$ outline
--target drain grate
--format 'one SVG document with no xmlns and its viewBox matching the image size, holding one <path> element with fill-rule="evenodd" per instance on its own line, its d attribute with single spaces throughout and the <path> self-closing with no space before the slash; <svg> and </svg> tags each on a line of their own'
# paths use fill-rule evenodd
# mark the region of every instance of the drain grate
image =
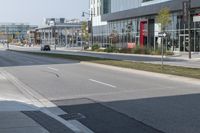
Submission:
<svg viewBox="0 0 200 133">
<path fill-rule="evenodd" d="M 86 118 L 83 114 L 79 113 L 69 113 L 71 114 L 60 115 L 60 117 L 61 117 L 68 121 L 71 120 L 76 120 L 85 119 Z"/>
</svg>

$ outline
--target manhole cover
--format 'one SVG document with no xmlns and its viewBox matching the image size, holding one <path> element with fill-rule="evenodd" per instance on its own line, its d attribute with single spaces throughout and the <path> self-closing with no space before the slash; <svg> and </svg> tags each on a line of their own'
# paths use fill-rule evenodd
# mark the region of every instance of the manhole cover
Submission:
<svg viewBox="0 0 200 133">
<path fill-rule="evenodd" d="M 69 113 L 71 114 L 60 115 L 60 117 L 61 117 L 68 121 L 71 120 L 77 120 L 87 118 L 85 116 L 80 113 Z"/>
</svg>

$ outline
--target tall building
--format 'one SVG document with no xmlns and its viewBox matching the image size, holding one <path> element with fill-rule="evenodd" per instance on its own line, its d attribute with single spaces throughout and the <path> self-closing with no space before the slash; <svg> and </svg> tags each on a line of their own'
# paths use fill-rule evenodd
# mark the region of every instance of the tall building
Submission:
<svg viewBox="0 0 200 133">
<path fill-rule="evenodd" d="M 102 40 L 101 33 L 105 33 L 108 36 L 114 32 L 117 33 L 117 37 L 118 37 L 116 46 L 121 47 L 125 47 L 127 43 L 134 43 L 140 47 L 159 48 L 161 44 L 161 38 L 157 35 L 161 31 L 160 24 L 157 23 L 156 18 L 159 11 L 165 7 L 169 8 L 171 15 L 171 23 L 167 26 L 166 31 L 168 33 L 168 37 L 165 40 L 165 46 L 168 50 L 177 51 L 188 51 L 188 24 L 184 23 L 183 18 L 183 2 L 184 0 L 90 0 L 90 10 L 96 13 L 100 7 L 100 12 L 99 19 L 94 20 L 94 29 L 100 29 L 98 30 L 94 30 L 95 40 L 97 42 Z M 193 17 L 198 15 L 200 12 L 200 2 L 196 0 L 197 1 L 192 0 L 191 5 L 191 19 L 192 25 L 191 31 L 192 35 L 191 40 L 192 47 L 192 51 L 200 51 L 200 22 L 193 22 Z M 106 28 L 102 29 L 100 24 L 103 22 Z M 95 4 L 99 2 L 99 5 Z M 97 6 L 91 6 L 92 4 Z M 110 41 L 106 41 L 107 43 Z"/>
<path fill-rule="evenodd" d="M 103 13 L 107 13 L 109 12 L 108 10 L 110 9 L 106 9 L 105 7 L 106 6 L 108 5 L 109 5 L 109 0 L 101 2 L 103 1 L 101 0 L 90 0 L 90 10 L 91 14 L 92 14 L 94 15 L 90 17 L 93 17 L 93 30 L 95 38 L 97 36 L 108 36 L 107 35 L 107 31 L 105 30 L 109 29 L 107 27 L 107 22 L 105 21 L 100 21 L 102 20 L 101 16 Z M 99 38 L 97 37 L 96 41 Z M 103 9 L 103 7 L 105 8 L 105 9 Z M 102 6 L 104 5 L 105 5 L 105 6 Z"/>
</svg>

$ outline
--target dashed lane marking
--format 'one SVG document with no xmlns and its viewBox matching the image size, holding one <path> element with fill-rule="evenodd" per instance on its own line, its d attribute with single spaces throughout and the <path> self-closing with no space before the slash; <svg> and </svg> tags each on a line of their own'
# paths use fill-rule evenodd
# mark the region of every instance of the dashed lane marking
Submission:
<svg viewBox="0 0 200 133">
<path fill-rule="evenodd" d="M 51 67 L 46 67 L 49 69 L 55 71 L 60 71 L 58 69 Z"/>
<path fill-rule="evenodd" d="M 89 81 L 93 82 L 107 86 L 114 88 L 116 88 L 116 86 L 106 83 L 92 79 L 89 79 Z"/>
</svg>

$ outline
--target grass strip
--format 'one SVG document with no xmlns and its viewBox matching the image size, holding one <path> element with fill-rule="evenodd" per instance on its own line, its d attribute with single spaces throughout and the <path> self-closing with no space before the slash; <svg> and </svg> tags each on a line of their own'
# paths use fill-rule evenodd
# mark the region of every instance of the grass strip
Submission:
<svg viewBox="0 0 200 133">
<path fill-rule="evenodd" d="M 119 60 L 103 59 L 101 58 L 84 56 L 72 55 L 65 54 L 49 53 L 30 52 L 24 51 L 20 51 L 10 50 L 12 51 L 29 54 L 54 58 L 69 59 L 71 60 L 84 61 L 101 64 L 115 66 L 124 68 L 128 68 L 133 69 L 146 71 L 159 73 L 175 75 L 180 76 L 188 77 L 193 78 L 200 79 L 200 69 L 198 68 L 189 68 L 185 67 L 177 66 L 164 65 L 164 67 L 163 72 L 161 65 L 157 64 L 155 64 L 139 62 L 123 61 Z"/>
</svg>

